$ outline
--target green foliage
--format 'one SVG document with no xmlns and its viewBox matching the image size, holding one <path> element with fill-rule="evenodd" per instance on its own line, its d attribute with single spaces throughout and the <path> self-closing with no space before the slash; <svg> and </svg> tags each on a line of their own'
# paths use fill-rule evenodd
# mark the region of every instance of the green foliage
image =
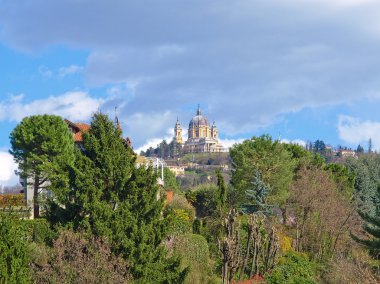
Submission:
<svg viewBox="0 0 380 284">
<path fill-rule="evenodd" d="M 220 170 L 217 170 L 216 173 L 217 181 L 217 185 L 218 189 L 217 198 L 218 208 L 220 212 L 223 212 L 226 206 L 227 198 L 227 193 L 228 195 L 226 184 L 225 186 L 225 182 Z"/>
<path fill-rule="evenodd" d="M 175 194 L 169 206 L 170 208 L 175 209 L 180 209 L 186 212 L 187 216 L 188 216 L 189 220 L 193 221 L 195 216 L 195 209 L 188 201 L 185 196 L 177 194 Z"/>
<path fill-rule="evenodd" d="M 73 163 L 74 159 L 74 141 L 66 123 L 59 116 L 49 115 L 36 115 L 24 118 L 15 128 L 10 135 L 11 148 L 10 153 L 14 156 L 14 160 L 18 163 L 20 177 L 25 179 L 29 177 L 30 181 L 34 188 L 35 217 L 39 217 L 39 198 L 38 193 L 46 181 L 49 181 L 49 188 L 58 191 L 68 186 L 67 166 Z"/>
<path fill-rule="evenodd" d="M 255 212 L 259 212 L 268 213 L 269 207 L 266 203 L 266 198 L 270 191 L 270 188 L 261 180 L 261 176 L 259 172 L 257 172 L 253 179 L 251 183 L 251 187 L 246 190 L 246 200 L 251 203 L 243 204 L 241 207 L 241 211 L 245 213 L 246 214 L 251 214 Z"/>
<path fill-rule="evenodd" d="M 177 182 L 175 174 L 169 169 L 165 167 L 164 170 L 164 177 L 165 189 L 169 190 L 173 190 L 175 192 L 179 193 L 180 189 L 180 187 L 178 183 Z"/>
<path fill-rule="evenodd" d="M 19 219 L 11 213 L 0 212 L 0 283 L 29 283 L 31 279 L 31 274 L 28 266 L 30 258 L 30 252 L 28 247 L 27 236 L 24 225 L 24 221 Z"/>
<path fill-rule="evenodd" d="M 159 191 L 156 172 L 151 168 L 134 168 L 135 156 L 131 149 L 127 147 L 119 129 L 104 115 L 99 113 L 94 115 L 89 132 L 83 135 L 84 151 L 76 151 L 76 163 L 70 170 L 70 187 L 64 192 L 58 193 L 55 199 L 50 201 L 49 212 L 49 220 L 79 230 L 83 230 L 97 236 L 107 238 L 110 242 L 113 252 L 124 257 L 128 261 L 133 278 L 144 283 L 161 283 L 165 281 L 175 282 L 184 277 L 185 271 L 179 270 L 179 260 L 166 257 L 166 252 L 161 244 L 166 235 L 169 220 L 162 218 L 164 199 L 158 196 Z"/>
<path fill-rule="evenodd" d="M 189 202 L 195 207 L 197 217 L 201 217 L 210 216 L 214 215 L 217 211 L 218 201 L 218 194 L 217 196 L 218 188 L 214 185 L 209 185 L 203 185 L 199 186 L 193 190 L 186 193 L 186 197 Z"/>
<path fill-rule="evenodd" d="M 280 258 L 279 262 L 272 272 L 265 275 L 265 279 L 267 283 L 274 284 L 280 284 L 284 283 L 293 284 L 307 284 L 318 283 L 314 280 L 315 274 L 315 264 L 309 261 L 307 255 L 299 253 L 293 252 L 288 252 L 281 258 Z"/>
<path fill-rule="evenodd" d="M 352 158 L 346 159 L 345 164 L 352 173 L 356 176 L 354 185 L 355 189 L 355 194 L 359 204 L 360 210 L 371 215 L 377 214 L 379 201 L 379 197 L 377 194 L 377 187 L 380 182 L 380 155 L 363 154 L 357 159 Z"/>
<path fill-rule="evenodd" d="M 296 170 L 298 170 L 303 166 L 307 166 L 322 167 L 325 163 L 325 159 L 318 153 L 313 153 L 309 151 L 303 147 L 299 145 L 293 144 L 284 144 L 284 145 L 291 156 L 292 160 L 296 163 Z"/>
<path fill-rule="evenodd" d="M 364 239 L 362 239 L 354 235 L 352 235 L 353 239 L 359 243 L 363 245 L 370 251 L 372 255 L 378 258 L 380 253 L 380 215 L 379 213 L 375 215 L 371 215 L 365 212 L 359 211 L 359 213 L 361 217 L 365 223 L 363 227 L 363 228 L 370 238 Z M 380 184 L 377 189 L 377 196 L 380 197 Z"/>
<path fill-rule="evenodd" d="M 28 220 L 25 224 L 26 229 L 28 233 L 28 238 L 35 243 L 40 244 L 47 244 L 51 245 L 54 239 L 57 237 L 58 233 L 50 227 L 50 225 L 45 218 L 41 218 L 39 219 Z"/>
<path fill-rule="evenodd" d="M 177 157 L 182 155 L 182 145 L 174 140 L 172 141 L 168 144 L 166 140 L 164 140 L 159 144 L 158 144 L 156 148 L 151 147 L 145 151 L 141 151 L 140 155 L 144 156 L 149 157 L 159 157 L 164 159 Z"/>
<path fill-rule="evenodd" d="M 176 235 L 181 234 L 188 233 L 192 231 L 192 225 L 195 215 L 195 210 L 193 206 L 188 202 L 184 196 L 180 195 L 174 195 L 174 196 L 165 214 L 170 221 L 169 224 L 169 228 L 168 235 Z"/>
<path fill-rule="evenodd" d="M 352 197 L 355 192 L 355 174 L 352 172 L 344 165 L 332 163 L 325 166 L 324 169 L 330 172 L 332 178 L 335 182 L 338 188 L 344 195 L 348 197 Z"/>
<path fill-rule="evenodd" d="M 240 192 L 243 200 L 245 199 L 245 192 L 251 185 L 253 178 L 257 171 L 261 172 L 263 182 L 269 186 L 272 190 L 268 197 L 269 203 L 276 203 L 283 205 L 288 196 L 288 190 L 293 177 L 296 161 L 292 159 L 291 153 L 287 149 L 286 144 L 282 144 L 278 141 L 273 141 L 269 135 L 254 137 L 232 147 L 230 153 L 233 163 L 232 183 L 236 189 Z"/>
<path fill-rule="evenodd" d="M 188 214 L 185 210 L 181 209 L 173 209 L 169 208 L 165 214 L 165 216 L 169 221 L 170 219 L 170 225 L 168 231 L 168 235 L 177 235 L 186 233 L 190 233 L 192 230 L 192 222 Z"/>
</svg>

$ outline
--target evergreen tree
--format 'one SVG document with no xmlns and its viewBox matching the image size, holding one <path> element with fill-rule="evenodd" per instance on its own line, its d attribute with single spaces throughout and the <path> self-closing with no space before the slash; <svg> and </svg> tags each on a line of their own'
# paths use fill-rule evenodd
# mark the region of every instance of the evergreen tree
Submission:
<svg viewBox="0 0 380 284">
<path fill-rule="evenodd" d="M 357 152 L 359 154 L 365 153 L 364 152 L 364 148 L 359 144 L 357 147 L 356 153 Z"/>
<path fill-rule="evenodd" d="M 368 153 L 372 153 L 372 139 L 370 138 L 368 142 Z"/>
<path fill-rule="evenodd" d="M 66 169 L 68 165 L 72 164 L 74 159 L 74 141 L 66 123 L 59 116 L 49 115 L 35 115 L 23 119 L 15 128 L 10 135 L 11 149 L 10 153 L 14 156 L 14 160 L 19 164 L 19 176 L 34 188 L 34 217 L 38 218 L 40 214 L 39 194 L 44 187 L 46 188 L 48 184 L 52 187 L 61 189 L 67 187 L 68 182 L 68 178 Z"/>
<path fill-rule="evenodd" d="M 241 208 L 241 211 L 247 214 L 251 214 L 255 212 L 262 212 L 267 213 L 268 211 L 268 206 L 266 202 L 267 197 L 270 192 L 270 187 L 265 184 L 261 179 L 261 175 L 259 171 L 257 171 L 256 174 L 253 179 L 251 187 L 246 190 L 246 194 L 247 200 L 251 202 L 247 204 L 243 204 Z"/>
<path fill-rule="evenodd" d="M 324 141 L 320 140 L 316 140 L 314 143 L 314 148 L 313 146 L 314 151 L 320 153 L 324 153 L 326 149 L 326 145 L 325 145 Z"/>
<path fill-rule="evenodd" d="M 362 218 L 365 223 L 363 227 L 364 231 L 371 237 L 367 239 L 363 239 L 356 237 L 358 236 L 353 235 L 354 240 L 363 245 L 369 250 L 374 257 L 379 258 L 380 254 L 380 213 L 378 209 L 376 214 L 370 214 L 359 210 L 359 214 Z M 380 198 L 380 185 L 378 185 L 377 190 L 377 197 Z"/>
<path fill-rule="evenodd" d="M 96 113 L 93 118 L 89 132 L 83 135 L 83 151 L 77 150 L 75 166 L 71 168 L 70 177 L 71 186 L 66 192 L 62 192 L 56 200 L 52 200 L 49 212 L 50 220 L 71 226 L 77 230 L 86 230 L 97 236 L 106 237 L 110 242 L 113 250 L 117 255 L 121 255 L 129 262 L 129 269 L 134 279 L 143 283 L 177 283 L 185 276 L 186 271 L 180 269 L 178 259 L 168 258 L 161 243 L 166 236 L 167 220 L 162 217 L 164 202 L 159 193 L 159 188 L 157 184 L 157 176 L 151 168 L 146 169 L 142 167 L 134 168 L 135 155 L 122 139 L 120 130 L 116 128 L 106 115 Z"/>
<path fill-rule="evenodd" d="M 219 209 L 222 212 L 225 207 L 227 199 L 227 188 L 225 184 L 225 182 L 220 170 L 217 170 L 216 173 L 217 178 L 218 196 L 217 195 L 218 200 L 217 201 Z"/>
</svg>

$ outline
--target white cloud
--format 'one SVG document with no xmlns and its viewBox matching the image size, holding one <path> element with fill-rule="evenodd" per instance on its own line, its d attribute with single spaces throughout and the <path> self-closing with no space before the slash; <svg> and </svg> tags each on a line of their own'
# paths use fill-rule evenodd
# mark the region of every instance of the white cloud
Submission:
<svg viewBox="0 0 380 284">
<path fill-rule="evenodd" d="M 164 140 L 168 140 L 166 141 L 170 142 L 172 137 L 165 137 L 161 138 L 156 138 L 148 139 L 145 144 L 136 149 L 134 149 L 135 153 L 140 154 L 141 151 L 145 151 L 150 148 L 150 147 L 155 148 Z"/>
<path fill-rule="evenodd" d="M 172 112 L 168 111 L 161 112 L 152 112 L 140 113 L 140 112 L 130 115 L 123 113 L 119 113 L 119 118 L 121 118 L 124 134 L 129 137 L 132 141 L 132 145 L 138 148 L 136 151 L 139 151 L 147 145 L 153 145 L 154 142 L 160 139 L 159 143 L 165 138 L 169 143 L 173 137 L 173 128 L 168 128 L 171 124 L 175 125 L 175 116 Z"/>
<path fill-rule="evenodd" d="M 304 147 L 306 147 L 306 141 L 305 141 L 301 139 L 297 139 L 291 140 L 285 138 L 280 140 L 281 143 L 289 144 L 293 144 L 298 145 Z"/>
<path fill-rule="evenodd" d="M 95 111 L 97 111 L 100 106 L 105 100 L 100 98 L 94 98 L 84 92 L 68 92 L 64 94 L 56 96 L 51 96 L 45 99 L 39 99 L 27 103 L 23 103 L 23 97 L 12 97 L 8 100 L 0 101 L 0 121 L 20 121 L 24 117 L 39 114 L 55 114 L 71 120 L 78 121 L 88 120 Z"/>
<path fill-rule="evenodd" d="M 16 184 L 19 182 L 19 178 L 15 175 L 15 170 L 17 170 L 17 164 L 13 161 L 13 156 L 7 152 L 1 151 L 0 152 L 0 185 L 7 186 L 11 186 Z"/>
<path fill-rule="evenodd" d="M 219 139 L 220 144 L 222 145 L 226 148 L 231 148 L 233 145 L 242 143 L 245 139 L 241 138 L 242 139 Z"/>
<path fill-rule="evenodd" d="M 60 77 L 62 78 L 68 75 L 71 75 L 82 72 L 84 68 L 80 66 L 75 65 L 71 65 L 67 67 L 61 67 L 58 72 L 59 76 Z"/>
<path fill-rule="evenodd" d="M 372 145 L 373 149 L 380 150 L 380 122 L 376 121 L 366 120 L 361 120 L 361 119 L 349 116 L 341 115 L 338 121 L 338 131 L 340 139 L 346 142 L 351 144 L 353 146 L 357 146 L 358 144 L 365 145 L 369 142 L 369 139 L 372 139 Z"/>
</svg>

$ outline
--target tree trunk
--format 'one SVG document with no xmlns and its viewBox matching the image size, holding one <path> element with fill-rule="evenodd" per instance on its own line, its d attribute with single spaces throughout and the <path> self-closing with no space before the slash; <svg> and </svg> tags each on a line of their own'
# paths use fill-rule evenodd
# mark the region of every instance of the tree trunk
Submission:
<svg viewBox="0 0 380 284">
<path fill-rule="evenodd" d="M 252 226 L 249 227 L 247 243 L 246 248 L 246 253 L 243 264 L 240 274 L 240 277 L 238 278 L 242 279 L 247 263 L 249 258 L 250 246 L 252 235 L 252 230 L 253 230 Z"/>
</svg>

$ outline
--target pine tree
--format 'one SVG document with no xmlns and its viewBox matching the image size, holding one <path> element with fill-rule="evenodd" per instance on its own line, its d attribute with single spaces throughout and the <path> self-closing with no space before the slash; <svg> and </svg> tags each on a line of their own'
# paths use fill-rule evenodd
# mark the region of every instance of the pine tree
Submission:
<svg viewBox="0 0 380 284">
<path fill-rule="evenodd" d="M 50 220 L 71 226 L 76 230 L 85 230 L 97 236 L 106 237 L 110 242 L 113 250 L 117 255 L 121 255 L 129 262 L 129 269 L 134 279 L 143 283 L 176 283 L 182 280 L 186 274 L 186 270 L 181 270 L 179 260 L 174 258 L 168 258 L 164 249 L 161 244 L 166 236 L 167 226 L 167 220 L 162 217 L 164 202 L 159 193 L 159 188 L 157 184 L 157 176 L 151 168 L 146 169 L 142 167 L 134 168 L 135 155 L 122 138 L 120 130 L 116 128 L 106 115 L 100 114 L 95 114 L 92 121 L 90 131 L 83 135 L 83 149 L 76 152 L 76 164 L 71 170 L 71 187 L 55 201 L 51 202 L 50 213 Z"/>
<path fill-rule="evenodd" d="M 242 211 L 247 214 L 251 214 L 257 212 L 262 212 L 267 213 L 269 208 L 268 204 L 266 203 L 266 199 L 270 191 L 270 187 L 263 182 L 261 178 L 261 175 L 259 171 L 257 171 L 251 183 L 251 187 L 246 190 L 247 201 L 252 202 L 247 204 L 243 204 L 241 208 Z"/>
<path fill-rule="evenodd" d="M 53 187 L 57 189 L 61 189 L 67 187 L 68 180 L 66 167 L 74 162 L 74 144 L 72 136 L 66 124 L 61 117 L 52 115 L 36 115 L 24 118 L 15 128 L 10 135 L 10 140 L 12 148 L 10 152 L 19 166 L 19 174 L 29 185 L 33 186 L 34 196 L 33 205 L 35 218 L 39 218 L 40 212 L 39 195 L 42 189 L 47 187 Z"/>
<path fill-rule="evenodd" d="M 377 209 L 377 213 L 372 215 L 368 213 L 361 211 L 358 212 L 361 217 L 365 223 L 363 228 L 370 238 L 364 239 L 358 237 L 352 234 L 353 239 L 359 243 L 363 245 L 377 258 L 379 257 L 380 253 L 380 213 Z M 377 190 L 377 197 L 380 198 L 380 185 L 378 185 Z"/>
</svg>

